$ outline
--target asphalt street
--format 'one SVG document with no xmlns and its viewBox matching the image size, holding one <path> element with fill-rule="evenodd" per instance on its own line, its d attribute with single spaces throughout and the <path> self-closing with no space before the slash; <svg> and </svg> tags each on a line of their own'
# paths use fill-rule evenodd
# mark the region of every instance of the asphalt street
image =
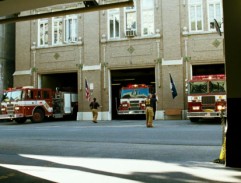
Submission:
<svg viewBox="0 0 241 183">
<path fill-rule="evenodd" d="M 213 160 L 219 157 L 222 143 L 222 130 L 221 125 L 210 121 L 206 122 L 192 123 L 187 120 L 166 120 L 154 121 L 154 128 L 145 128 L 145 120 L 113 120 L 111 121 L 100 121 L 96 124 L 89 121 L 59 121 L 39 123 L 33 123 L 29 122 L 25 124 L 19 125 L 13 122 L 0 122 L 0 182 L 7 182 L 30 182 L 91 183 L 109 183 L 133 183 L 186 182 L 241 182 L 241 173 L 240 169 L 233 169 L 221 164 L 213 163 Z"/>
</svg>

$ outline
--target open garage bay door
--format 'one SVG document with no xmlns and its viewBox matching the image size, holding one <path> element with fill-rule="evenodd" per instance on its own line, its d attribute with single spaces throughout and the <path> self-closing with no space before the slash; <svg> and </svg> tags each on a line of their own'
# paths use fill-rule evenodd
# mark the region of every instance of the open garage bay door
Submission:
<svg viewBox="0 0 241 183">
<path fill-rule="evenodd" d="M 117 114 L 117 107 L 119 106 L 120 98 L 120 89 L 125 86 L 132 84 L 145 84 L 151 86 L 154 90 L 155 88 L 155 69 L 153 68 L 137 69 L 133 68 L 135 69 L 112 70 L 111 73 L 111 79 L 112 99 L 112 119 L 145 119 L 145 115 L 121 115 L 121 116 Z M 156 91 L 151 91 L 154 92 Z"/>
<path fill-rule="evenodd" d="M 50 88 L 54 90 L 55 90 L 57 86 L 60 90 L 68 91 L 77 92 L 77 87 L 78 89 L 77 83 L 78 85 L 77 78 L 77 73 L 58 73 L 56 74 L 47 74 L 41 75 L 41 82 L 42 88 Z"/>
<path fill-rule="evenodd" d="M 207 65 L 193 65 L 192 68 L 193 72 L 193 76 L 204 75 L 210 75 L 221 74 L 225 74 L 225 65 L 223 64 L 209 64 Z"/>
</svg>

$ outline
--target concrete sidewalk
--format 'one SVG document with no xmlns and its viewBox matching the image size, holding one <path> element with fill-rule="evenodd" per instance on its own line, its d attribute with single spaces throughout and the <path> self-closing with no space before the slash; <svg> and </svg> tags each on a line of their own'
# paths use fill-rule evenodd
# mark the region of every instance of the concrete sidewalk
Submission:
<svg viewBox="0 0 241 183">
<path fill-rule="evenodd" d="M 51 162 L 52 163 L 51 167 L 4 164 L 0 164 L 1 168 L 0 169 L 1 176 L 0 177 L 0 182 L 43 182 L 76 183 L 92 183 L 94 182 L 103 183 L 158 183 L 162 182 L 167 183 L 196 182 L 219 183 L 224 182 L 237 183 L 241 182 L 241 174 L 240 170 L 236 169 L 225 168 L 223 165 L 215 164 L 208 162 L 188 162 L 180 164 L 176 163 L 168 163 L 156 161 L 138 160 L 95 158 L 62 157 L 49 156 L 23 155 L 23 156 L 37 160 L 37 159 Z M 59 166 L 52 166 L 57 165 Z"/>
</svg>

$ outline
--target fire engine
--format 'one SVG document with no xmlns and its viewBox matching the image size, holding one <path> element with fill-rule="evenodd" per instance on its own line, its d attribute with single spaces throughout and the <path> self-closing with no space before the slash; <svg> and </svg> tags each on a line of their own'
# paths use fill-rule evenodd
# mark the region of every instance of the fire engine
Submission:
<svg viewBox="0 0 241 183">
<path fill-rule="evenodd" d="M 145 84 L 131 84 L 129 85 L 121 88 L 120 93 L 120 104 L 117 110 L 119 116 L 120 115 L 128 115 L 141 114 L 145 114 L 145 110 L 146 106 L 145 105 L 145 101 L 147 97 L 151 91 L 151 87 Z"/>
<path fill-rule="evenodd" d="M 31 86 L 11 88 L 5 90 L 2 98 L 1 105 L 1 112 L 0 119 L 5 119 L 14 120 L 18 123 L 24 123 L 28 118 L 33 122 L 42 122 L 45 117 L 62 118 L 66 116 L 70 116 L 72 117 L 77 114 L 78 108 L 78 98 L 76 93 L 68 91 L 59 91 L 58 88 L 54 90 L 47 88 L 40 89 L 31 87 Z"/>
<path fill-rule="evenodd" d="M 216 118 L 226 117 L 226 78 L 224 74 L 220 74 L 216 75 L 207 75 L 193 76 L 192 80 L 188 81 L 187 86 L 188 91 L 187 95 L 188 107 L 187 116 L 190 120 L 192 122 L 197 122 L 199 119 Z"/>
</svg>

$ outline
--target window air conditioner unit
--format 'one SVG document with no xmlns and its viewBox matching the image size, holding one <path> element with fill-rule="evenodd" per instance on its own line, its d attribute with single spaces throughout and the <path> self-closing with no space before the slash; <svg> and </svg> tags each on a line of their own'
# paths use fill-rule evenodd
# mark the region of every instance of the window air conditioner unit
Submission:
<svg viewBox="0 0 241 183">
<path fill-rule="evenodd" d="M 134 30 L 126 30 L 126 37 L 132 37 L 136 36 L 136 31 Z"/>
</svg>

